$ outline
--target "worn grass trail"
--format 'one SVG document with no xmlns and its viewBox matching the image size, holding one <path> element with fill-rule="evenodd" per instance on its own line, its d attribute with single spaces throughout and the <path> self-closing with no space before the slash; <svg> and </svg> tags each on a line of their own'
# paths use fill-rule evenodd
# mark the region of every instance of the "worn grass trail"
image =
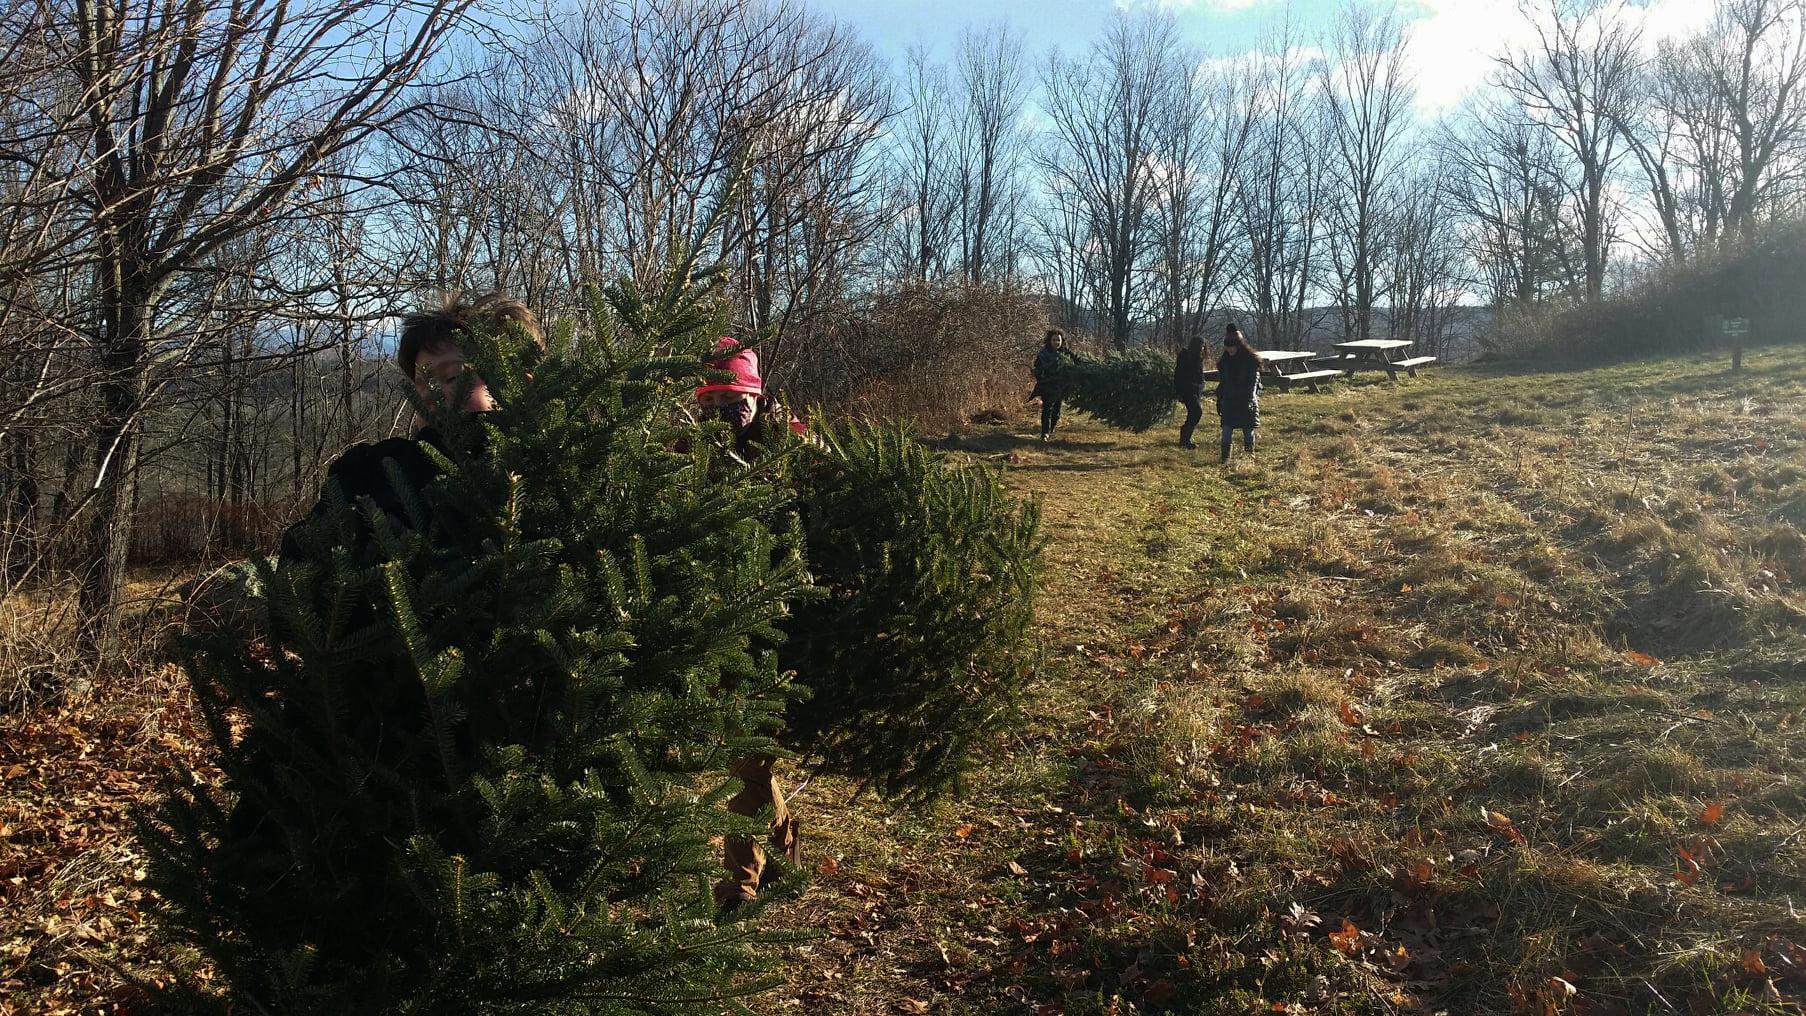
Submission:
<svg viewBox="0 0 1806 1016">
<path fill-rule="evenodd" d="M 1046 654 L 1028 734 L 999 746 L 965 798 L 920 815 L 844 803 L 844 788 L 817 782 L 800 795 L 814 886 L 778 916 L 825 932 L 787 957 L 785 990 L 761 1008 L 815 1012 L 1243 1013 L 1250 1012 L 1798 1012 L 1806 983 L 1806 765 L 1806 539 L 1806 374 L 1786 351 L 1762 352 L 1733 380 L 1717 364 L 1677 361 L 1592 371 L 1472 372 L 1269 399 L 1260 454 L 1219 469 L 1213 451 L 1181 452 L 1168 431 L 1133 437 L 1079 421 L 1045 449 L 1006 426 L 965 436 L 956 447 L 1004 468 L 1016 489 L 1042 497 L 1050 543 L 1040 630 Z"/>
</svg>

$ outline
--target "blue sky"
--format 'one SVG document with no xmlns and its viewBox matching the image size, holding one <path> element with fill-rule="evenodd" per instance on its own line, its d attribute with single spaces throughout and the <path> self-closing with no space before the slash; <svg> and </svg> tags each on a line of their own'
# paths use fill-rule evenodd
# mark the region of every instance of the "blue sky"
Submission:
<svg viewBox="0 0 1806 1016">
<path fill-rule="evenodd" d="M 868 0 L 813 0 L 808 5 L 857 27 L 887 58 L 900 59 L 909 45 L 921 41 L 944 55 L 963 27 L 1006 21 L 1024 33 L 1030 49 L 1039 56 L 1055 45 L 1072 52 L 1088 46 L 1120 6 L 1111 0 L 902 0 L 887 3 Z M 1220 0 L 1213 2 L 1133 4 L 1172 10 L 1188 38 L 1219 52 L 1239 52 L 1255 47 L 1262 29 L 1284 10 L 1284 4 L 1249 0 Z M 1291 6 L 1293 19 L 1302 26 L 1313 27 L 1327 24 L 1334 7 L 1334 0 L 1294 0 Z"/>
<path fill-rule="evenodd" d="M 1006 21 L 1023 33 L 1037 67 L 1053 45 L 1072 52 L 1084 49 L 1120 8 L 1154 8 L 1172 12 L 1187 39 L 1214 56 L 1234 56 L 1255 49 L 1268 28 L 1289 14 L 1301 44 L 1312 45 L 1330 24 L 1341 0 L 1020 0 L 805 0 L 811 7 L 851 25 L 886 58 L 898 62 L 911 44 L 921 42 L 939 57 L 946 57 L 963 27 Z M 1397 9 L 1409 26 L 1412 37 L 1407 52 L 1417 88 L 1419 113 L 1429 117 L 1448 109 L 1482 83 L 1502 45 L 1527 42 L 1530 34 L 1513 0 L 1398 0 Z M 1708 20 L 1714 0 L 1626 0 L 1621 16 L 1641 22 L 1646 43 L 1699 30 Z"/>
</svg>

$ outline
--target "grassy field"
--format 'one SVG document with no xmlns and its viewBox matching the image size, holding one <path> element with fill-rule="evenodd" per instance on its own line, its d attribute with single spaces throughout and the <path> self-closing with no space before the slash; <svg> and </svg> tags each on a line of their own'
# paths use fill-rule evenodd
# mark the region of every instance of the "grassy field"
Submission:
<svg viewBox="0 0 1806 1016">
<path fill-rule="evenodd" d="M 821 934 L 783 955 L 784 984 L 758 1010 L 811 1013 L 1780 1013 L 1806 1009 L 1806 611 L 1806 371 L 1795 349 L 1757 352 L 1738 379 L 1693 359 L 1589 371 L 1457 371 L 1268 399 L 1261 451 L 1221 469 L 1212 449 L 1182 452 L 1169 431 L 1132 436 L 1077 421 L 1045 448 L 1015 425 L 979 429 L 954 444 L 1044 500 L 1050 563 L 1039 631 L 1046 652 L 1029 733 L 997 747 L 966 796 L 923 814 L 891 810 L 822 780 L 796 795 L 813 885 L 772 917 Z M 107 707 L 1 719 L 0 1010 L 101 1010 L 110 959 L 147 955 L 122 810 L 160 765 L 196 765 L 178 685 L 163 674 Z"/>
<path fill-rule="evenodd" d="M 1169 431 L 1134 437 L 1078 422 L 1046 449 L 1006 426 L 958 442 L 1045 501 L 1052 564 L 1041 615 L 1046 662 L 1032 733 L 1002 748 L 967 798 L 922 817 L 855 804 L 818 783 L 798 801 L 816 884 L 792 913 L 828 933 L 790 958 L 784 1010 L 814 1013 L 1800 1012 L 1806 981 L 1806 699 L 1806 371 L 1791 350 L 1760 353 L 1735 380 L 1717 364 L 1677 361 L 1603 370 L 1462 372 L 1268 399 L 1261 451 L 1221 469 L 1213 450 L 1178 450 Z"/>
</svg>

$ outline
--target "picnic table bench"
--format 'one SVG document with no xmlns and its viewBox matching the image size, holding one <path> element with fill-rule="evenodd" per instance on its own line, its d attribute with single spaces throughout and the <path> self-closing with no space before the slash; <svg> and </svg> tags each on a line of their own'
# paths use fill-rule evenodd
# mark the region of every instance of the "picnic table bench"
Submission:
<svg viewBox="0 0 1806 1016">
<path fill-rule="evenodd" d="M 1437 358 L 1432 356 L 1394 358 L 1397 353 L 1414 345 L 1410 340 L 1394 339 L 1362 339 L 1333 343 L 1337 356 L 1321 358 L 1317 362 L 1332 371 L 1352 376 L 1355 371 L 1365 369 L 1384 370 L 1390 380 L 1396 380 L 1397 372 L 1402 369 L 1415 378 L 1416 368 L 1434 363 Z"/>
<path fill-rule="evenodd" d="M 1271 379 L 1280 386 L 1282 391 L 1288 391 L 1296 384 L 1306 384 L 1313 393 L 1318 392 L 1318 382 L 1337 378 L 1343 371 L 1333 369 L 1303 370 L 1295 369 L 1319 357 L 1316 352 L 1301 350 L 1261 350 L 1259 355 L 1263 368 L 1267 368 Z M 1204 374 L 1206 380 L 1218 380 L 1219 372 L 1211 369 Z"/>
</svg>

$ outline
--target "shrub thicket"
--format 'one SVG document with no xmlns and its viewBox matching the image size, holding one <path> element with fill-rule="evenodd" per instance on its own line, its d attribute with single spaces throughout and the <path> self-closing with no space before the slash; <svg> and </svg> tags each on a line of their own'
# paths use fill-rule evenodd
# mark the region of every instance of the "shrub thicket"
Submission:
<svg viewBox="0 0 1806 1016">
<path fill-rule="evenodd" d="M 981 412 L 1019 410 L 1033 382 L 1028 373 L 1047 319 L 1043 300 L 1010 286 L 922 284 L 872 296 L 867 303 L 797 323 L 774 344 L 781 380 L 794 401 L 842 415 L 875 420 L 906 420 L 931 431 L 958 428 Z"/>
<path fill-rule="evenodd" d="M 1482 342 L 1485 357 L 1493 360 L 1535 357 L 1604 361 L 1658 354 L 1721 352 L 1725 347 L 1718 323 L 1725 318 L 1746 318 L 1749 323 L 1748 345 L 1801 341 L 1806 331 L 1806 222 L 1774 226 L 1745 241 L 1727 241 L 1720 249 L 1702 253 L 1684 264 L 1661 266 L 1605 300 L 1503 310 Z"/>
</svg>

